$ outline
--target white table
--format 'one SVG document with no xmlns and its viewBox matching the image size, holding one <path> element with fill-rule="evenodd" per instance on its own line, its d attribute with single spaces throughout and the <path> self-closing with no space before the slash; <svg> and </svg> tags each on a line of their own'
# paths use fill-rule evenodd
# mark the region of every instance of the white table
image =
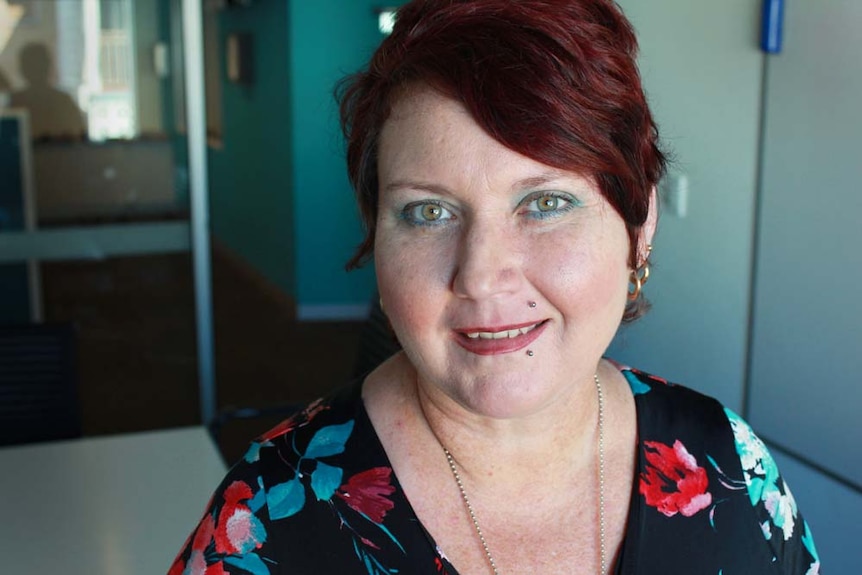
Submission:
<svg viewBox="0 0 862 575">
<path fill-rule="evenodd" d="M 175 555 L 198 522 L 211 495 L 227 470 L 213 442 L 203 427 L 187 428 L 12 447 L 0 448 L 0 559 L 3 573 L 30 575 L 62 573 L 66 575 L 157 575 L 166 573 Z"/>
</svg>

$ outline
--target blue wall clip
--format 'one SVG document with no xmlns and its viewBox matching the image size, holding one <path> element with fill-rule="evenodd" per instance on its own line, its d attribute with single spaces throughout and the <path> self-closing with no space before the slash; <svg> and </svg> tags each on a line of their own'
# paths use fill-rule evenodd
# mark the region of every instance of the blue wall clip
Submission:
<svg viewBox="0 0 862 575">
<path fill-rule="evenodd" d="M 769 54 L 779 54 L 782 49 L 783 23 L 784 11 L 784 0 L 764 0 L 763 5 L 761 39 L 761 47 L 763 51 Z"/>
</svg>

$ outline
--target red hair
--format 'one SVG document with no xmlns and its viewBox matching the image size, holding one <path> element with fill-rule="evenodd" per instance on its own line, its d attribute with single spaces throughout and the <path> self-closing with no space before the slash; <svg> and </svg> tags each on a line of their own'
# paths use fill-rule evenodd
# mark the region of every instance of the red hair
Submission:
<svg viewBox="0 0 862 575">
<path fill-rule="evenodd" d="M 638 234 L 648 215 L 651 191 L 664 173 L 665 159 L 658 146 L 658 134 L 644 94 L 636 63 L 637 43 L 633 29 L 616 4 L 610 0 L 413 0 L 398 10 L 394 30 L 373 55 L 367 69 L 346 79 L 338 86 L 342 126 L 347 144 L 347 165 L 367 234 L 347 266 L 354 269 L 372 256 L 378 203 L 377 153 L 380 133 L 395 100 L 407 87 L 423 83 L 462 103 L 481 127 L 502 145 L 534 160 L 556 168 L 593 176 L 602 194 L 625 221 L 630 240 L 629 266 L 638 267 Z M 624 319 L 633 319 L 645 310 L 644 300 L 629 304 Z"/>
</svg>

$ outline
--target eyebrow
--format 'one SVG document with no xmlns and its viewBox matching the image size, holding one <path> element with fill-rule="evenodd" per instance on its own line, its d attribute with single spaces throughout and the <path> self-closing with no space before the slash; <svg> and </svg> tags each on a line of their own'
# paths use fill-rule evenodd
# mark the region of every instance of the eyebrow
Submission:
<svg viewBox="0 0 862 575">
<path fill-rule="evenodd" d="M 387 192 L 391 192 L 408 189 L 431 192 L 442 195 L 451 195 L 451 191 L 444 186 L 425 182 L 412 181 L 406 180 L 397 180 L 385 186 L 382 191 Z"/>
<path fill-rule="evenodd" d="M 540 175 L 526 178 L 519 180 L 512 185 L 512 190 L 515 191 L 532 188 L 536 188 L 544 186 L 550 183 L 558 181 L 568 177 L 564 173 L 554 171 L 552 172 L 547 172 Z"/>
<path fill-rule="evenodd" d="M 545 172 L 535 176 L 526 177 L 514 182 L 510 189 L 514 192 L 532 188 L 536 188 L 565 179 L 572 179 L 572 175 L 560 171 L 555 170 Z M 428 182 L 404 180 L 397 180 L 390 183 L 383 188 L 383 191 L 390 192 L 407 189 L 430 192 L 441 195 L 452 195 L 451 190 L 444 186 Z"/>
</svg>

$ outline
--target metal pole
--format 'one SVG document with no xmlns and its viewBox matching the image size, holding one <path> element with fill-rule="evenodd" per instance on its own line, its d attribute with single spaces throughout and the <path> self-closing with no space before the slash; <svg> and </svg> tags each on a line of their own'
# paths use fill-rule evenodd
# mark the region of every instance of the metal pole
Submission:
<svg viewBox="0 0 862 575">
<path fill-rule="evenodd" d="M 198 363 L 201 419 L 206 426 L 214 420 L 216 408 L 216 389 L 215 384 L 209 230 L 205 91 L 202 0 L 182 0 L 183 38 L 183 56 L 185 64 L 186 122 L 189 156 L 191 225 L 196 311 Z"/>
</svg>

